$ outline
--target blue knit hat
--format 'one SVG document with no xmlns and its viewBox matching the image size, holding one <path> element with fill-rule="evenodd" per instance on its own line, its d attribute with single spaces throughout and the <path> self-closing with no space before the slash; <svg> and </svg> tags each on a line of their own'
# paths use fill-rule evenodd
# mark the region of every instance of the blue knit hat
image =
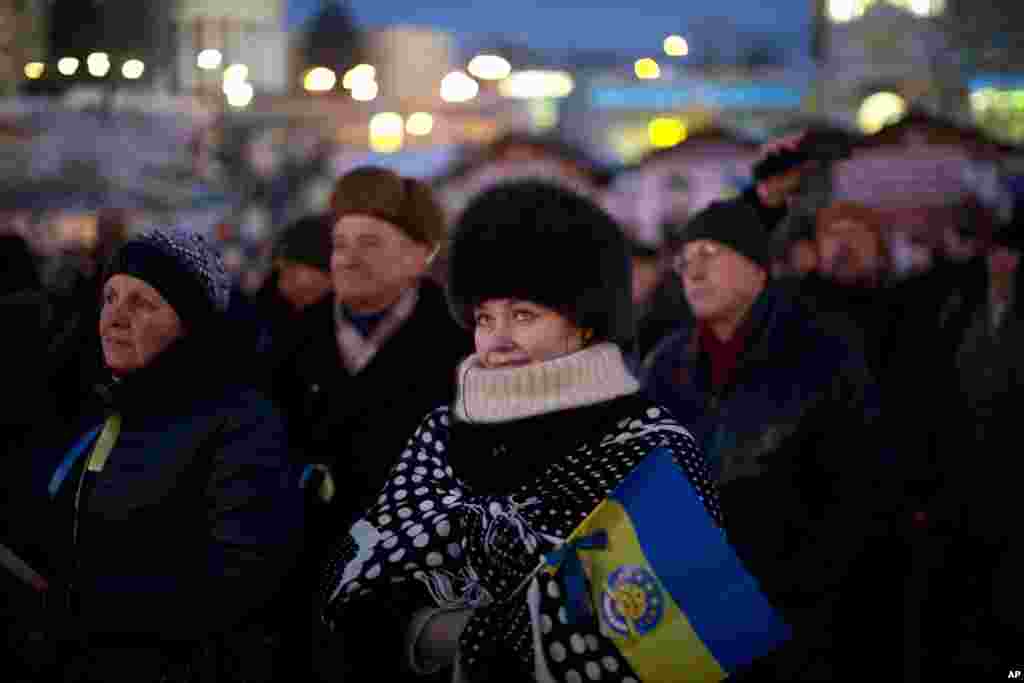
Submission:
<svg viewBox="0 0 1024 683">
<path fill-rule="evenodd" d="M 171 306 L 189 329 L 210 318 L 227 310 L 230 298 L 231 282 L 220 256 L 200 234 L 186 230 L 157 228 L 146 232 L 127 241 L 115 254 L 106 271 L 104 281 L 117 274 L 134 276 L 155 288 Z"/>
</svg>

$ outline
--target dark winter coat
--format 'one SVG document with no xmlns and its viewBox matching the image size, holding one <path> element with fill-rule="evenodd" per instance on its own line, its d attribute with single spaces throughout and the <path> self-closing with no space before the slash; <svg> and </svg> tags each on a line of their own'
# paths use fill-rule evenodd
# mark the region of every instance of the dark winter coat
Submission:
<svg viewBox="0 0 1024 683">
<path fill-rule="evenodd" d="M 337 525 L 366 508 L 381 486 L 409 436 L 427 411 L 450 400 L 454 393 L 456 364 L 471 352 L 471 337 L 451 319 L 441 288 L 423 282 L 414 313 L 393 336 L 384 343 L 367 367 L 354 376 L 343 366 L 336 341 L 333 299 L 313 306 L 303 321 L 303 333 L 293 352 L 277 370 L 274 395 L 285 411 L 291 437 L 299 458 L 308 463 L 325 463 L 331 467 L 337 487 L 333 516 Z"/>
<path fill-rule="evenodd" d="M 660 344 L 643 365 L 642 381 L 648 394 L 691 428 L 704 450 L 719 484 L 726 530 L 733 545 L 769 597 L 803 633 L 830 628 L 831 609 L 874 528 L 874 498 L 883 495 L 875 485 L 884 478 L 881 453 L 885 446 L 877 439 L 878 395 L 860 348 L 824 325 L 789 295 L 771 284 L 752 309 L 747 345 L 729 382 L 717 392 L 712 390 L 708 355 L 700 349 L 696 329 L 683 329 Z"/>
<path fill-rule="evenodd" d="M 233 380 L 210 338 L 186 337 L 165 351 L 148 366 L 116 382 L 100 379 L 96 392 L 79 395 L 79 415 L 65 423 L 44 419 L 25 449 L 16 454 L 6 517 L 32 521 L 8 524 L 9 541 L 50 580 L 48 626 L 55 638 L 70 646 L 60 662 L 68 681 L 80 676 L 111 680 L 157 680 L 161 674 L 182 681 L 197 667 L 223 670 L 229 660 L 209 653 L 248 647 L 239 641 L 273 599 L 301 540 L 303 513 L 296 469 L 290 464 L 283 422 L 268 400 Z M 48 489 L 57 468 L 78 439 L 113 413 L 121 415 L 122 427 L 103 471 L 83 479 L 85 457 L 81 457 L 52 497 Z M 77 514 L 74 498 L 83 480 Z"/>
</svg>

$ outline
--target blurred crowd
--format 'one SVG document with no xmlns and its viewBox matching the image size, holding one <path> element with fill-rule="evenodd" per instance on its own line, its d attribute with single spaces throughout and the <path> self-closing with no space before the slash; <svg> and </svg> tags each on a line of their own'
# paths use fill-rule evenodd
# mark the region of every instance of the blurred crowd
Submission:
<svg viewBox="0 0 1024 683">
<path fill-rule="evenodd" d="M 952 222 L 897 231 L 871 203 L 835 199 L 798 211 L 803 190 L 830 160 L 818 137 L 797 134 L 764 146 L 747 187 L 662 226 L 662 238 L 652 243 L 602 205 L 600 190 L 609 180 L 569 159 L 553 162 L 521 139 L 488 153 L 516 166 L 515 173 L 453 172 L 446 182 L 460 189 L 443 201 L 432 184 L 376 165 L 341 172 L 309 211 L 283 210 L 256 246 L 266 267 L 249 273 L 233 255 L 238 226 L 223 225 L 206 235 L 172 224 L 138 227 L 127 211 L 103 209 L 80 247 L 49 251 L 13 218 L 1 236 L 0 306 L 7 331 L 3 364 L 10 395 L 0 421 L 5 456 L 0 536 L 5 596 L 5 681 L 612 680 L 616 681 L 923 679 L 947 674 L 973 681 L 1019 667 L 1022 616 L 1020 523 L 1012 511 L 1015 431 L 1024 329 L 1017 274 L 1024 251 L 1024 207 L 1001 216 L 977 201 L 958 202 Z M 635 524 L 646 564 L 600 564 L 617 550 L 610 508 Z M 692 630 L 654 638 L 672 619 L 652 607 L 666 594 Z M 710 594 L 711 618 L 685 597 Z"/>
</svg>

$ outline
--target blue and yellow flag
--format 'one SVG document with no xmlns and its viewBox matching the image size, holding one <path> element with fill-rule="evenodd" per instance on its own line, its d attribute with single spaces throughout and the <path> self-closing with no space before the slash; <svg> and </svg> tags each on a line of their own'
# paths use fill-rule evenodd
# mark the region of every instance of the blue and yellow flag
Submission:
<svg viewBox="0 0 1024 683">
<path fill-rule="evenodd" d="M 574 532 L 562 552 L 549 556 L 550 570 L 560 572 L 572 607 L 574 593 L 583 596 L 584 617 L 597 619 L 602 632 L 612 640 L 635 671 L 644 680 L 695 681 L 719 681 L 791 638 L 791 631 L 763 596 L 755 578 L 743 567 L 721 529 L 715 526 L 692 486 L 666 449 L 657 449 L 632 471 Z"/>
</svg>

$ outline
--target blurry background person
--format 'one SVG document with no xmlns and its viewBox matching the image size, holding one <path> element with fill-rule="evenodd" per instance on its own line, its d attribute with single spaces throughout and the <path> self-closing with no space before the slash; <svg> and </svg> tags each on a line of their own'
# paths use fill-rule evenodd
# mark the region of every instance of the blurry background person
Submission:
<svg viewBox="0 0 1024 683">
<path fill-rule="evenodd" d="M 635 365 L 665 336 L 679 327 L 693 321 L 689 308 L 683 296 L 681 285 L 671 267 L 671 242 L 656 249 L 634 242 L 632 247 L 633 295 L 637 325 L 637 335 L 632 349 L 626 349 L 631 365 Z"/>
<path fill-rule="evenodd" d="M 25 239 L 19 235 L 12 233 L 0 234 L 0 297 L 20 291 L 38 289 L 40 285 L 40 277 L 35 257 Z"/>
<path fill-rule="evenodd" d="M 331 236 L 332 221 L 327 213 L 302 217 L 286 227 L 279 236 L 273 248 L 271 273 L 262 286 L 251 298 L 240 296 L 236 289 L 232 302 L 231 313 L 244 329 L 247 336 L 242 343 L 253 348 L 257 367 L 271 370 L 277 367 L 282 358 L 295 351 L 296 336 L 304 313 L 313 305 L 330 298 L 332 290 L 330 274 Z"/>
<path fill-rule="evenodd" d="M 1019 579 L 1024 566 L 1020 518 L 1007 503 L 1017 497 L 1017 458 L 1005 449 L 1019 437 L 1020 406 L 1024 397 L 1024 327 L 1021 260 L 1024 255 L 1024 233 L 1018 220 L 999 229 L 987 249 L 984 294 L 973 302 L 959 298 L 952 302 L 970 308 L 962 314 L 951 308 L 949 321 L 966 317 L 965 327 L 948 332 L 958 340 L 952 364 L 938 370 L 953 373 L 954 389 L 924 403 L 933 416 L 939 450 L 936 462 L 943 476 L 942 489 L 933 500 L 929 514 L 933 519 L 929 598 L 922 620 L 925 627 L 925 674 L 944 669 L 961 675 L 975 675 L 978 671 L 1004 675 L 998 664 L 1014 657 L 1024 634 L 1024 624 L 1020 616 L 1024 601 Z M 940 614 L 955 615 L 953 629 L 935 623 Z"/>
<path fill-rule="evenodd" d="M 54 402 L 65 410 L 39 415 L 34 442 L 7 458 L 14 476 L 6 478 L 8 535 L 49 581 L 49 628 L 62 647 L 53 673 L 70 681 L 124 681 L 185 680 L 194 666 L 239 668 L 227 676 L 236 680 L 265 680 L 272 674 L 260 611 L 269 605 L 301 538 L 302 508 L 281 419 L 268 401 L 245 387 L 234 372 L 223 329 L 230 285 L 219 258 L 198 235 L 158 229 L 124 243 L 103 273 L 103 300 L 95 343 L 76 354 L 96 393 L 41 373 L 37 380 L 64 394 Z"/>
</svg>

